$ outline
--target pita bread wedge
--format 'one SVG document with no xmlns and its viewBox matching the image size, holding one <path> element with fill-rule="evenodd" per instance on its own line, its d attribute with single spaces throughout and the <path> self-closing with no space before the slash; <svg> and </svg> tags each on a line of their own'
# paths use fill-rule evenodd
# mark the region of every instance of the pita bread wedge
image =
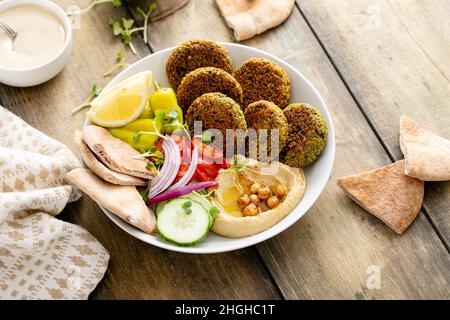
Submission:
<svg viewBox="0 0 450 320">
<path fill-rule="evenodd" d="M 108 182 L 117 185 L 145 186 L 148 184 L 147 180 L 140 178 L 113 171 L 102 164 L 96 157 L 85 143 L 82 140 L 80 144 L 81 150 L 81 155 L 84 162 L 89 169 L 99 177 Z"/>
<path fill-rule="evenodd" d="M 109 131 L 101 127 L 93 125 L 90 125 L 83 128 L 83 140 L 89 148 L 98 158 L 103 164 L 114 171 L 145 179 L 149 179 L 154 176 L 154 172 L 146 167 L 147 162 L 145 158 L 132 158 L 135 156 L 140 156 L 139 152 L 123 141 L 112 136 Z"/>
<path fill-rule="evenodd" d="M 400 120 L 400 146 L 405 158 L 405 166 L 404 171 L 406 175 L 417 178 L 424 181 L 445 181 L 450 180 L 450 141 L 426 130 L 412 119 L 406 116 L 402 116 Z"/>
<path fill-rule="evenodd" d="M 279 25 L 287 19 L 291 12 L 295 4 L 295 0 L 216 0 L 216 2 L 229 27 L 233 29 L 235 37 L 238 41 L 247 39 Z"/>
<path fill-rule="evenodd" d="M 337 183 L 349 196 L 353 200 L 366 210 L 380 219 L 399 234 L 403 233 L 414 220 L 420 211 L 424 194 L 424 182 L 420 180 L 404 175 L 403 170 L 405 161 L 401 160 L 387 166 L 370 171 L 337 179 Z"/>
<path fill-rule="evenodd" d="M 153 212 L 145 204 L 140 194 L 134 186 L 122 186 L 110 184 L 96 176 L 91 170 L 83 168 L 78 168 L 69 172 L 66 176 L 69 182 L 73 184 L 79 188 L 91 198 L 100 205 L 113 213 L 130 224 L 138 228 L 147 233 L 152 234 L 156 232 L 156 220 Z"/>
</svg>

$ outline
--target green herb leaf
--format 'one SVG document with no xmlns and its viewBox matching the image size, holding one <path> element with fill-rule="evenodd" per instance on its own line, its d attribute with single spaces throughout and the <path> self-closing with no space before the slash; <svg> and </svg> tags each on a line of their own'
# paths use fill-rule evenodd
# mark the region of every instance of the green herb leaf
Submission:
<svg viewBox="0 0 450 320">
<path fill-rule="evenodd" d="M 236 156 L 234 160 L 233 166 L 237 169 L 241 169 L 245 164 L 244 160 L 241 157 L 237 156 Z"/>
<path fill-rule="evenodd" d="M 95 97 L 99 95 L 101 93 L 102 89 L 103 88 L 98 88 L 96 84 L 97 83 L 93 83 L 92 90 L 92 96 Z"/>
<path fill-rule="evenodd" d="M 209 215 L 210 214 L 212 218 L 215 218 L 220 212 L 218 208 L 214 206 L 212 206 L 209 211 Z"/>
<path fill-rule="evenodd" d="M 110 26 L 112 27 L 113 33 L 116 36 L 121 35 L 124 31 L 124 30 L 121 25 L 120 22 L 112 19 Z"/>
<path fill-rule="evenodd" d="M 177 119 L 178 119 L 179 113 L 178 115 L 178 111 L 174 110 L 170 110 L 172 111 L 167 112 L 165 116 L 168 118 Z"/>
<path fill-rule="evenodd" d="M 212 143 L 212 141 L 213 133 L 209 130 L 207 130 L 202 133 L 202 141 L 203 143 L 208 145 Z"/>
<path fill-rule="evenodd" d="M 181 206 L 185 213 L 186 214 L 191 214 L 192 212 L 191 205 L 192 207 L 192 203 L 191 201 L 187 201 L 185 202 L 181 205 Z"/>
<path fill-rule="evenodd" d="M 164 156 L 164 154 L 160 151 L 158 150 L 156 151 L 151 155 L 158 158 L 163 158 Z"/>
<path fill-rule="evenodd" d="M 133 19 L 128 19 L 122 18 L 122 23 L 123 27 L 127 30 L 130 30 L 133 26 L 135 22 Z"/>
<path fill-rule="evenodd" d="M 124 62 L 125 54 L 126 54 L 125 49 L 124 51 L 123 49 L 119 51 L 116 55 L 116 61 L 119 63 Z"/>
<path fill-rule="evenodd" d="M 191 201 L 187 201 L 182 204 L 182 208 L 185 209 L 190 208 L 192 206 L 192 202 Z"/>
<path fill-rule="evenodd" d="M 112 0 L 112 5 L 115 7 L 120 7 L 122 5 L 121 0 Z"/>
<path fill-rule="evenodd" d="M 90 104 L 94 98 L 98 96 L 101 92 L 102 90 L 101 88 L 97 88 L 96 83 L 93 83 L 91 91 L 91 95 L 83 102 L 83 104 L 73 109 L 72 110 L 72 114 L 74 114 L 83 109 L 87 107 L 90 107 Z"/>
</svg>

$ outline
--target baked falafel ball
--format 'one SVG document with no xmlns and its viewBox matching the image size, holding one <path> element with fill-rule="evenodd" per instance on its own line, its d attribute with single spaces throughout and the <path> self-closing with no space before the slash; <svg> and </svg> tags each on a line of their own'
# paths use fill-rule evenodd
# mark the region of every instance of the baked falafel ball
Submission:
<svg viewBox="0 0 450 320">
<path fill-rule="evenodd" d="M 248 128 L 256 129 L 256 139 L 250 137 L 251 134 L 249 129 L 248 152 L 249 157 L 255 157 L 261 161 L 266 161 L 278 158 L 279 154 L 283 149 L 287 140 L 289 126 L 286 118 L 283 112 L 278 106 L 271 102 L 263 100 L 260 100 L 247 106 L 244 113 Z M 274 136 L 276 145 L 272 143 L 272 134 L 278 134 Z M 274 150 L 274 154 L 272 154 L 272 149 Z M 277 133 L 273 131 L 277 129 Z"/>
<path fill-rule="evenodd" d="M 205 67 L 194 70 L 184 77 L 178 89 L 177 96 L 178 102 L 184 113 L 186 112 L 195 99 L 206 93 L 215 92 L 219 92 L 231 98 L 239 105 L 242 103 L 243 93 L 240 85 L 233 76 L 224 70 L 213 67 Z"/>
<path fill-rule="evenodd" d="M 168 60 L 166 66 L 166 73 L 170 84 L 176 92 L 184 76 L 195 69 L 203 67 L 214 67 L 222 69 L 230 73 L 232 72 L 232 62 L 227 49 L 215 42 L 207 40 L 192 40 L 184 43 L 175 48 Z"/>
<path fill-rule="evenodd" d="M 234 70 L 233 75 L 240 84 L 244 93 L 243 103 L 241 106 L 243 110 L 251 103 L 261 100 L 266 100 L 274 103 L 282 109 L 288 104 L 291 96 L 291 83 L 287 73 L 285 70 L 275 63 L 265 58 L 251 58 Z"/>
<path fill-rule="evenodd" d="M 239 105 L 234 100 L 219 92 L 213 92 L 204 94 L 196 99 L 189 108 L 186 114 L 186 122 L 192 135 L 199 133 L 194 132 L 194 121 L 201 121 L 202 131 L 205 131 L 209 129 L 215 129 L 220 131 L 223 137 L 221 145 L 218 141 L 212 143 L 225 151 L 227 129 L 242 129 L 243 134 L 247 134 L 247 126 L 244 115 Z"/>
<path fill-rule="evenodd" d="M 282 154 L 282 162 L 293 167 L 304 167 L 311 164 L 317 160 L 323 151 L 328 137 L 328 128 L 327 123 L 324 117 L 316 108 L 304 103 L 296 103 L 288 106 L 283 111 L 289 125 L 288 137 L 287 142 Z"/>
</svg>

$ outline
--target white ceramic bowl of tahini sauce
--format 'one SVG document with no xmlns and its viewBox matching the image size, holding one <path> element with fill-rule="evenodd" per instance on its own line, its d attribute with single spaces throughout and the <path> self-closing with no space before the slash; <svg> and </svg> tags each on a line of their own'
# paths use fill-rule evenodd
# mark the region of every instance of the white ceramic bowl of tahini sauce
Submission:
<svg viewBox="0 0 450 320">
<path fill-rule="evenodd" d="M 37 85 L 47 81 L 57 75 L 65 66 L 69 58 L 72 45 L 72 30 L 70 21 L 65 12 L 58 6 L 49 0 L 8 0 L 0 3 L 0 19 L 13 28 L 18 34 L 14 42 L 10 39 L 4 30 L 0 29 L 0 82 L 11 86 L 26 87 Z"/>
</svg>

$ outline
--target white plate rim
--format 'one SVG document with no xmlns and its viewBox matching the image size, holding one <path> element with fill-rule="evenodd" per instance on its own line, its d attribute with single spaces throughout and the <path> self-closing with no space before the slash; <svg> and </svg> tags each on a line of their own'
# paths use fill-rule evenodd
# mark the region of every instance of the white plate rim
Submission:
<svg viewBox="0 0 450 320">
<path fill-rule="evenodd" d="M 323 107 L 322 113 L 326 119 L 328 124 L 328 137 L 326 147 L 330 153 L 331 159 L 328 164 L 324 182 L 320 187 L 314 200 L 301 212 L 296 212 L 297 208 L 303 200 L 303 197 L 293 210 L 284 218 L 270 228 L 264 231 L 249 237 L 239 238 L 240 242 L 223 245 L 218 248 L 214 249 L 199 246 L 187 247 L 178 246 L 160 239 L 156 236 L 150 235 L 130 225 L 115 215 L 99 205 L 104 214 L 109 218 L 120 228 L 132 236 L 144 242 L 157 247 L 168 250 L 182 253 L 201 254 L 210 254 L 227 252 L 242 249 L 262 242 L 276 236 L 290 227 L 306 214 L 315 203 L 322 193 L 331 175 L 335 158 L 335 131 L 330 111 L 322 96 L 309 79 L 304 76 L 301 72 L 287 62 L 268 52 L 252 47 L 236 43 L 222 42 L 218 42 L 228 49 L 233 47 L 253 51 L 260 56 L 264 56 L 272 60 L 286 69 L 291 73 L 297 74 L 310 88 Z M 153 59 L 158 56 L 174 50 L 174 46 L 156 52 L 146 56 L 127 67 L 118 74 L 105 86 L 104 90 L 110 87 L 121 80 L 128 71 L 139 64 L 143 64 L 148 59 Z M 282 221 L 295 213 L 298 217 L 280 227 Z M 90 123 L 87 117 L 83 125 L 84 126 Z"/>
</svg>

